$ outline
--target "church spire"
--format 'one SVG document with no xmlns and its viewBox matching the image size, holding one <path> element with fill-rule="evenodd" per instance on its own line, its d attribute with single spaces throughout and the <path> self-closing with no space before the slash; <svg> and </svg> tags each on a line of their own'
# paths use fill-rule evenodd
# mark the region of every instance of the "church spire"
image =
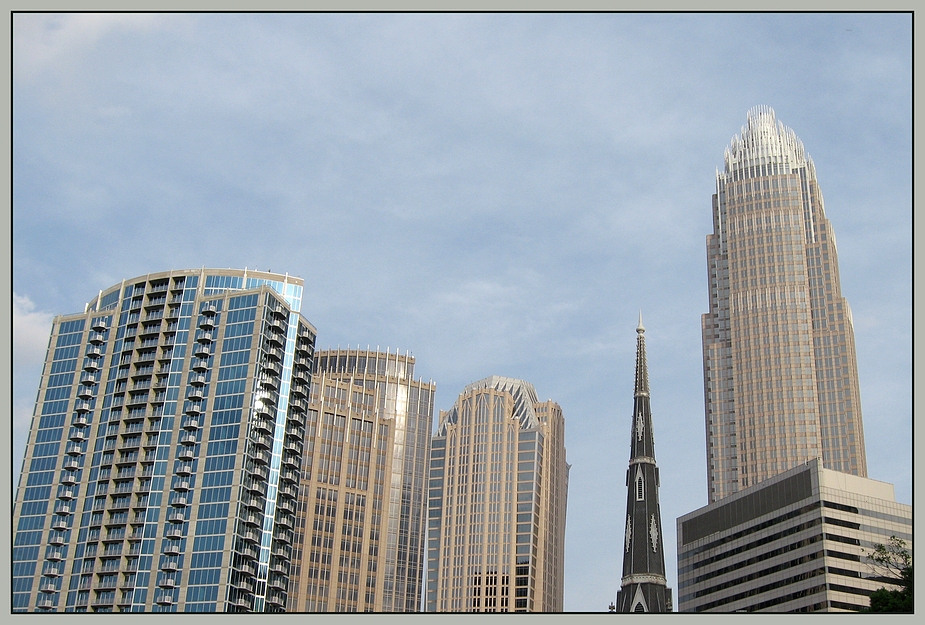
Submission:
<svg viewBox="0 0 925 625">
<path fill-rule="evenodd" d="M 627 488 L 626 519 L 621 588 L 617 595 L 616 612 L 666 612 L 672 610 L 671 593 L 666 584 L 661 522 L 658 497 L 659 477 L 655 456 L 644 333 L 641 311 L 637 332 L 636 372 L 629 465 L 626 481 Z"/>
</svg>

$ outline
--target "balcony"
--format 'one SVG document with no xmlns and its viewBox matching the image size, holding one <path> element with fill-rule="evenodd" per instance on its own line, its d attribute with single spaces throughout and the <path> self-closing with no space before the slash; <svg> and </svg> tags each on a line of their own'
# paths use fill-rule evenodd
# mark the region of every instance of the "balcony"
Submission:
<svg viewBox="0 0 925 625">
<path fill-rule="evenodd" d="M 36 602 L 36 607 L 43 610 L 53 609 L 57 607 L 54 599 L 50 597 L 42 597 Z"/>
<path fill-rule="evenodd" d="M 87 348 L 85 355 L 89 357 L 92 360 L 96 358 L 100 358 L 103 354 L 102 348 L 98 346 L 92 345 Z M 84 362 L 85 366 L 86 366 L 86 361 Z"/>
<path fill-rule="evenodd" d="M 189 384 L 193 386 L 204 386 L 207 382 L 207 375 L 199 373 L 194 375 L 189 378 Z"/>
<path fill-rule="evenodd" d="M 69 432 L 69 440 L 70 440 L 76 443 L 81 443 L 87 440 L 87 432 L 85 428 L 72 427 Z"/>
<path fill-rule="evenodd" d="M 157 605 L 168 606 L 173 605 L 174 601 L 172 594 L 161 594 L 156 596 L 155 603 L 159 604 Z"/>
<path fill-rule="evenodd" d="M 261 387 L 269 390 L 274 392 L 278 391 L 279 387 L 279 379 L 270 375 L 262 375 L 258 377 L 258 381 Z"/>
<path fill-rule="evenodd" d="M 81 413 L 87 413 L 92 411 L 91 403 L 88 401 L 77 401 L 74 408 L 76 412 Z"/>
<path fill-rule="evenodd" d="M 201 315 L 198 321 L 199 328 L 206 331 L 210 331 L 215 327 L 214 316 L 209 316 Z"/>
<path fill-rule="evenodd" d="M 193 469 L 191 464 L 181 464 L 176 468 L 175 472 L 177 475 L 186 476 L 190 475 Z"/>
<path fill-rule="evenodd" d="M 172 525 L 167 528 L 165 536 L 170 539 L 174 539 L 178 540 L 183 538 L 183 529 L 181 525 Z"/>
<path fill-rule="evenodd" d="M 273 439 L 271 436 L 255 432 L 252 433 L 250 438 L 253 444 L 260 448 L 270 449 L 273 445 Z"/>
<path fill-rule="evenodd" d="M 206 359 L 210 356 L 211 352 L 209 344 L 200 343 L 196 343 L 193 348 L 193 354 L 201 359 Z"/>
<path fill-rule="evenodd" d="M 278 362 L 268 360 L 264 363 L 263 368 L 264 372 L 272 376 L 279 377 L 282 373 L 282 365 Z"/>
<path fill-rule="evenodd" d="M 177 452 L 177 459 L 184 462 L 189 462 L 195 459 L 195 446 L 181 446 Z"/>
<path fill-rule="evenodd" d="M 173 572 L 179 570 L 179 559 L 170 558 L 164 560 L 159 569 L 166 572 Z"/>
<path fill-rule="evenodd" d="M 196 402 L 190 402 L 185 409 L 185 414 L 192 416 L 197 416 L 202 414 L 202 407 L 200 403 Z"/>
<path fill-rule="evenodd" d="M 162 588 L 168 589 L 172 589 L 177 586 L 175 578 L 171 577 L 165 577 L 158 582 L 158 586 Z"/>
<path fill-rule="evenodd" d="M 290 482 L 296 483 L 300 480 L 300 475 L 299 471 L 287 467 L 280 470 L 280 478 L 285 481 Z"/>
<path fill-rule="evenodd" d="M 268 450 L 263 449 L 259 449 L 252 452 L 251 457 L 256 463 L 263 464 L 268 464 L 271 459 L 271 455 Z"/>
<path fill-rule="evenodd" d="M 170 505 L 176 508 L 184 508 L 189 506 L 189 499 L 185 496 L 176 496 L 171 498 Z"/>
<path fill-rule="evenodd" d="M 265 351 L 267 357 L 277 361 L 281 361 L 285 354 L 283 350 L 277 347 L 268 347 Z"/>
<path fill-rule="evenodd" d="M 202 358 L 196 358 L 191 361 L 191 367 L 194 371 L 198 372 L 202 372 L 207 370 L 209 366 L 209 359 L 206 357 Z"/>
<path fill-rule="evenodd" d="M 253 511 L 248 511 L 241 517 L 241 521 L 246 524 L 255 526 L 260 527 L 263 525 L 264 518 L 262 514 L 259 514 Z"/>
<path fill-rule="evenodd" d="M 186 398 L 191 401 L 201 401 L 204 397 L 204 393 L 202 387 L 190 387 L 187 391 Z"/>
<path fill-rule="evenodd" d="M 265 504 L 265 499 L 261 497 L 255 496 L 243 497 L 242 503 L 245 507 L 250 508 L 256 510 L 263 511 Z"/>
<path fill-rule="evenodd" d="M 45 577 L 54 579 L 62 576 L 64 571 L 64 566 L 61 564 L 56 563 L 56 564 L 46 567 L 42 573 Z"/>
<path fill-rule="evenodd" d="M 295 521 L 295 517 L 290 514 L 279 514 L 276 520 L 276 524 L 281 528 L 288 529 L 292 529 L 294 525 Z"/>
<path fill-rule="evenodd" d="M 265 465 L 256 464 L 252 464 L 249 468 L 249 473 L 252 478 L 256 480 L 261 480 L 266 481 L 269 477 L 269 468 Z"/>
<path fill-rule="evenodd" d="M 283 464 L 295 469 L 299 468 L 301 464 L 301 459 L 300 455 L 292 453 L 284 453 L 282 460 Z"/>
<path fill-rule="evenodd" d="M 51 525 L 51 529 L 55 530 L 59 532 L 63 532 L 68 530 L 70 526 L 67 516 L 55 516 L 52 520 Z"/>
<path fill-rule="evenodd" d="M 252 543 L 259 544 L 262 538 L 262 534 L 256 531 L 247 529 L 243 532 L 241 536 L 245 541 Z"/>
<path fill-rule="evenodd" d="M 183 480 L 182 481 L 178 481 L 173 484 L 173 490 L 180 492 L 185 492 L 189 491 L 191 487 L 189 481 Z"/>
<path fill-rule="evenodd" d="M 162 554 L 170 556 L 176 556 L 181 553 L 180 542 L 178 541 L 164 541 L 162 544 Z"/>
<path fill-rule="evenodd" d="M 184 523 L 187 519 L 185 512 L 181 510 L 180 510 L 169 513 L 167 518 L 168 522 L 173 523 Z"/>
<path fill-rule="evenodd" d="M 253 422 L 254 430 L 268 434 L 272 434 L 275 429 L 275 423 L 269 419 L 261 415 L 256 417 Z"/>
<path fill-rule="evenodd" d="M 58 499 L 64 501 L 68 501 L 72 500 L 76 498 L 76 491 L 69 488 L 64 490 L 59 490 L 57 495 Z"/>
<path fill-rule="evenodd" d="M 64 556 L 63 551 L 55 549 L 48 552 L 45 557 L 46 560 L 52 562 L 60 562 L 64 560 Z"/>
<path fill-rule="evenodd" d="M 203 306 L 200 311 L 200 314 L 208 316 L 214 316 L 217 312 L 216 305 L 210 303 Z"/>
<path fill-rule="evenodd" d="M 54 509 L 54 514 L 61 516 L 69 516 L 75 513 L 76 509 L 75 505 L 68 501 L 62 501 L 57 503 Z"/>
<path fill-rule="evenodd" d="M 196 433 L 185 433 L 180 436 L 179 442 L 181 445 L 190 446 L 196 445 L 198 442 Z"/>
<path fill-rule="evenodd" d="M 46 580 L 40 584 L 39 588 L 39 592 L 44 593 L 54 593 L 60 591 L 56 583 L 50 580 Z"/>
<path fill-rule="evenodd" d="M 53 546 L 58 547 L 65 545 L 67 541 L 64 533 L 60 532 L 51 532 L 48 540 L 48 544 Z"/>
</svg>

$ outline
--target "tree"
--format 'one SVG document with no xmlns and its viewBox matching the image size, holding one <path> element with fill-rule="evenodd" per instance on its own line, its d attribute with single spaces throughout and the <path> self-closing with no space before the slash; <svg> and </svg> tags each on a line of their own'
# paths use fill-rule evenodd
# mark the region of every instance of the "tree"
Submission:
<svg viewBox="0 0 925 625">
<path fill-rule="evenodd" d="M 871 578 L 886 583 L 899 586 L 899 590 L 889 590 L 884 587 L 873 592 L 870 597 L 870 612 L 894 612 L 913 613 L 913 572 L 912 559 L 904 540 L 898 538 L 894 535 L 890 537 L 887 544 L 876 544 L 873 552 L 866 555 L 876 575 Z"/>
</svg>

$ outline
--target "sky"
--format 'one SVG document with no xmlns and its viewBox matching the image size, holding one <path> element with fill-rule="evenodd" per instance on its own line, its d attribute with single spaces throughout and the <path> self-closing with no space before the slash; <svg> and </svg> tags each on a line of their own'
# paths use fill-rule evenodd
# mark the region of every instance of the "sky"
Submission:
<svg viewBox="0 0 925 625">
<path fill-rule="evenodd" d="M 100 14 L 16 14 L 13 19 L 13 485 L 18 479 L 53 315 L 79 312 L 102 288 L 151 272 L 207 266 L 271 270 L 305 279 L 302 313 L 318 330 L 317 347 L 376 346 L 414 354 L 418 374 L 437 383 L 435 412 L 449 409 L 464 385 L 493 374 L 525 379 L 564 408 L 570 477 L 566 542 L 565 610 L 605 611 L 619 589 L 638 314 L 645 323 L 668 585 L 677 589 L 676 518 L 707 504 L 700 316 L 708 310 L 705 236 L 712 231 L 711 198 L 725 149 L 753 106 L 768 105 L 802 140 L 813 160 L 837 241 L 842 289 L 853 311 L 870 478 L 894 483 L 898 501 L 912 504 L 912 17 L 908 14 Z"/>
</svg>

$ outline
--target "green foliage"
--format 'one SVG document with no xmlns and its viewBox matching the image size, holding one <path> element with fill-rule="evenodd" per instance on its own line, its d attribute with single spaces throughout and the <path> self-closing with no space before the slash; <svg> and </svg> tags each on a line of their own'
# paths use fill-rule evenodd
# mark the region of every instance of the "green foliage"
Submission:
<svg viewBox="0 0 925 625">
<path fill-rule="evenodd" d="M 889 590 L 882 587 L 870 595 L 870 612 L 893 612 L 910 613 L 914 612 L 913 603 L 913 572 L 912 559 L 904 541 L 895 536 L 891 536 L 887 545 L 877 544 L 873 553 L 867 555 L 879 579 L 901 587 L 897 590 Z"/>
</svg>

